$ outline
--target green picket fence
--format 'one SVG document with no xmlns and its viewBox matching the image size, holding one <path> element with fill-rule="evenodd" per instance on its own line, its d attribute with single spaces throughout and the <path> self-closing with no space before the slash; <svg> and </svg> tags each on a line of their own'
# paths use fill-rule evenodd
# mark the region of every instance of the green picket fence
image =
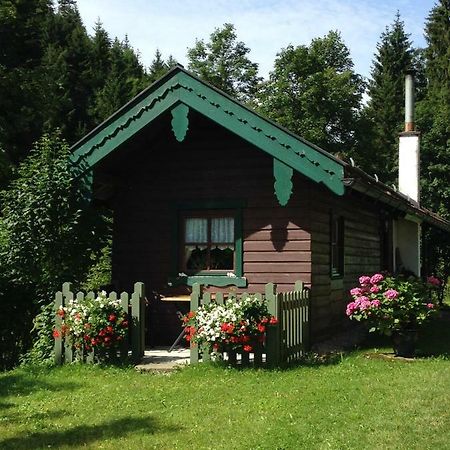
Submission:
<svg viewBox="0 0 450 450">
<path fill-rule="evenodd" d="M 245 292 L 241 294 L 220 292 L 216 293 L 204 292 L 203 286 L 194 283 L 191 296 L 191 310 L 196 311 L 199 306 L 208 304 L 212 302 L 223 304 L 228 298 L 239 302 L 241 298 L 245 298 L 249 295 L 254 295 L 258 298 L 263 299 L 267 302 L 269 313 L 278 318 L 278 323 L 267 328 L 266 340 L 264 345 L 256 346 L 252 353 L 232 351 L 226 352 L 223 358 L 228 360 L 231 364 L 236 365 L 262 367 L 260 366 L 275 367 L 297 361 L 309 349 L 310 323 L 310 290 L 299 280 L 295 284 L 294 291 L 278 293 L 275 283 L 266 284 L 264 293 L 250 294 Z M 191 343 L 190 350 L 190 363 L 197 363 L 201 361 L 209 361 L 212 356 L 208 348 L 199 348 Z"/>
<path fill-rule="evenodd" d="M 128 332 L 120 347 L 106 351 L 92 350 L 86 353 L 74 348 L 68 340 L 61 336 L 55 338 L 55 361 L 57 365 L 78 361 L 93 363 L 105 359 L 111 362 L 125 360 L 131 355 L 133 362 L 139 363 L 144 355 L 145 307 L 145 288 L 143 283 L 139 282 L 134 284 L 134 289 L 133 293 L 122 292 L 119 296 L 116 292 L 110 292 L 107 297 L 111 300 L 116 300 L 119 298 L 123 309 L 128 315 Z M 73 292 L 71 283 L 64 283 L 61 290 L 55 294 L 55 313 L 62 307 L 66 306 L 69 301 L 76 300 L 80 301 L 86 298 L 96 298 L 95 292 Z M 56 329 L 61 330 L 62 320 L 60 316 L 56 315 Z"/>
</svg>

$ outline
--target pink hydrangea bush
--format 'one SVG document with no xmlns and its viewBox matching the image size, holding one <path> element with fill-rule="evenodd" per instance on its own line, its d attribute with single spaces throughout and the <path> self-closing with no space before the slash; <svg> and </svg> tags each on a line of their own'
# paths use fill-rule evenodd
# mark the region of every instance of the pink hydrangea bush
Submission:
<svg viewBox="0 0 450 450">
<path fill-rule="evenodd" d="M 389 335 L 396 331 L 411 329 L 416 329 L 436 312 L 437 306 L 437 290 L 441 285 L 441 281 L 435 277 L 428 277 L 426 284 L 418 278 L 401 276 L 393 277 L 377 273 L 370 276 L 364 275 L 359 278 L 359 285 L 349 290 L 353 300 L 347 305 L 346 314 L 350 319 L 367 322 L 370 327 L 369 331 L 376 331 Z"/>
</svg>

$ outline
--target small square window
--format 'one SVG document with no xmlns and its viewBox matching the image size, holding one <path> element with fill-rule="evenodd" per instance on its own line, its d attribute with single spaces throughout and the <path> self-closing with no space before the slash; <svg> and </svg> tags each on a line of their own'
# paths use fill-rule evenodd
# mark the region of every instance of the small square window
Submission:
<svg viewBox="0 0 450 450">
<path fill-rule="evenodd" d="M 182 256 L 181 257 L 181 271 L 189 275 L 208 272 L 209 273 L 226 273 L 235 271 L 235 219 L 234 214 L 216 211 L 210 213 L 203 211 L 198 213 L 185 213 L 183 216 L 183 223 L 181 239 Z"/>
</svg>

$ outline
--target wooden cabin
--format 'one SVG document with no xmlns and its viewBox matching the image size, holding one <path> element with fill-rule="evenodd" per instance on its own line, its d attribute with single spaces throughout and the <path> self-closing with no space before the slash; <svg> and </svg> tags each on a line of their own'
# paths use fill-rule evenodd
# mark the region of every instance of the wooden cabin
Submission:
<svg viewBox="0 0 450 450">
<path fill-rule="evenodd" d="M 135 281 L 145 282 L 149 310 L 148 345 L 171 344 L 179 333 L 180 325 L 176 312 L 189 310 L 187 299 L 193 283 L 200 282 L 212 291 L 225 290 L 261 292 L 267 282 L 276 282 L 279 291 L 292 290 L 295 280 L 302 280 L 311 288 L 312 310 L 311 323 L 313 340 L 329 335 L 345 322 L 345 307 L 349 291 L 361 274 L 370 274 L 380 270 L 394 270 L 400 267 L 418 272 L 419 247 L 411 241 L 411 234 L 416 240 L 422 221 L 450 230 L 449 224 L 361 171 L 255 113 L 227 95 L 177 66 L 73 146 L 72 161 L 95 201 L 107 204 L 113 211 L 113 282 L 117 290 L 129 290 Z"/>
</svg>

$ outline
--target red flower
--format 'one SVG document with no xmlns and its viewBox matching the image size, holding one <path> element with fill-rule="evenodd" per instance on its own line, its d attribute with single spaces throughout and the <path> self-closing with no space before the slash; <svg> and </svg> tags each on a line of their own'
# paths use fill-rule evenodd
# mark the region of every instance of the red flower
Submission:
<svg viewBox="0 0 450 450">
<path fill-rule="evenodd" d="M 101 337 L 105 335 L 105 333 L 106 333 L 104 329 L 102 329 L 101 331 L 100 329 L 99 336 L 101 336 Z"/>
<path fill-rule="evenodd" d="M 272 325 L 274 325 L 278 324 L 278 319 L 275 317 L 271 317 L 270 321 L 268 322 Z"/>
<path fill-rule="evenodd" d="M 232 343 L 237 343 L 239 342 L 239 338 L 235 336 L 231 336 L 230 341 Z"/>
<path fill-rule="evenodd" d="M 223 323 L 221 326 L 221 331 L 225 332 L 230 334 L 233 333 L 234 329 L 234 325 L 231 323 Z"/>
<path fill-rule="evenodd" d="M 121 326 L 123 328 L 127 328 L 128 326 L 128 322 L 129 321 L 126 320 L 122 321 Z"/>
<path fill-rule="evenodd" d="M 111 322 L 115 322 L 117 318 L 115 314 L 110 314 L 108 318 L 109 321 Z"/>
<path fill-rule="evenodd" d="M 187 334 L 187 335 L 184 336 L 186 341 L 189 342 L 191 340 L 191 336 Z"/>
<path fill-rule="evenodd" d="M 111 339 L 109 336 L 105 336 L 104 339 L 105 344 L 109 343 Z"/>
<path fill-rule="evenodd" d="M 65 316 L 65 311 L 63 309 L 59 309 L 56 314 L 62 318 Z"/>
<path fill-rule="evenodd" d="M 263 317 L 261 320 L 261 323 L 264 324 L 268 323 L 269 321 L 267 317 Z"/>
<path fill-rule="evenodd" d="M 195 312 L 191 311 L 190 311 L 187 316 L 190 320 L 191 319 L 194 317 L 195 317 Z"/>
<path fill-rule="evenodd" d="M 264 333 L 266 328 L 265 327 L 262 323 L 261 323 L 257 325 L 257 328 L 259 332 Z"/>
<path fill-rule="evenodd" d="M 56 329 L 54 329 L 53 332 L 53 336 L 55 339 L 60 337 L 61 336 L 59 331 Z"/>
<path fill-rule="evenodd" d="M 113 331 L 113 327 L 111 326 L 107 326 L 106 328 L 106 332 L 108 333 L 112 333 Z"/>
<path fill-rule="evenodd" d="M 241 338 L 241 342 L 245 343 L 250 341 L 250 336 L 246 335 L 242 335 Z"/>
<path fill-rule="evenodd" d="M 245 352 L 251 352 L 253 350 L 252 346 L 248 345 L 243 345 L 245 346 L 243 348 Z"/>
<path fill-rule="evenodd" d="M 93 338 L 92 337 L 91 342 L 92 346 L 96 346 L 98 342 L 97 339 Z"/>
</svg>

